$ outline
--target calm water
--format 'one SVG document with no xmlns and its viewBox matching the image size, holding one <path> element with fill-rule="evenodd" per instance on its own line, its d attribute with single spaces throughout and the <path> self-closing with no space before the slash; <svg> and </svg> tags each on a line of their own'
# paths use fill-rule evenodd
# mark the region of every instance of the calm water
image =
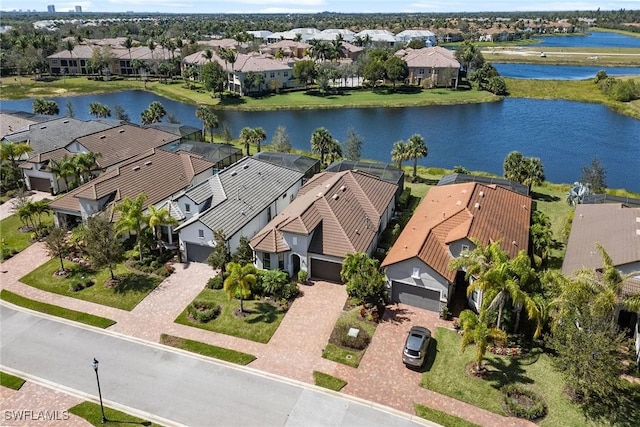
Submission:
<svg viewBox="0 0 640 427">
<path fill-rule="evenodd" d="M 545 79 L 568 80 L 580 80 L 594 78 L 599 69 L 606 71 L 608 76 L 633 75 L 640 75 L 640 67 L 608 67 L 586 66 L 545 65 L 541 64 L 493 63 L 492 63 L 501 76 L 520 79 Z"/>
<path fill-rule="evenodd" d="M 629 36 L 611 32 L 593 32 L 588 35 L 580 36 L 546 36 L 534 35 L 542 41 L 534 46 L 561 47 L 598 47 L 621 48 L 640 48 L 640 37 Z"/>
<path fill-rule="evenodd" d="M 349 127 L 353 127 L 364 139 L 363 157 L 389 163 L 391 146 L 399 139 L 407 140 L 414 133 L 422 134 L 429 148 L 428 158 L 419 161 L 420 165 L 451 168 L 459 164 L 471 170 L 481 170 L 501 174 L 503 158 L 513 149 L 542 159 L 548 180 L 559 182 L 573 182 L 581 176 L 581 166 L 589 164 L 597 156 L 607 168 L 607 181 L 610 187 L 623 187 L 640 192 L 640 121 L 616 113 L 601 105 L 563 101 L 516 99 L 507 99 L 502 102 L 481 104 L 387 109 L 382 108 L 362 109 L 278 111 L 258 112 L 218 111 L 219 120 L 228 122 L 235 138 L 244 126 L 263 127 L 270 139 L 278 125 L 284 125 L 294 147 L 308 150 L 310 137 L 315 128 L 325 126 L 337 140 L 344 140 Z M 166 99 L 147 92 L 123 92 L 119 93 L 56 99 L 63 114 L 68 100 L 73 103 L 77 118 L 89 119 L 89 102 L 98 102 L 109 105 L 113 111 L 116 105 L 123 106 L 134 122 L 139 123 L 140 113 L 153 101 L 159 101 L 182 123 L 201 128 L 201 123 L 195 116 L 195 107 Z M 2 101 L 1 109 L 32 111 L 32 100 Z"/>
</svg>

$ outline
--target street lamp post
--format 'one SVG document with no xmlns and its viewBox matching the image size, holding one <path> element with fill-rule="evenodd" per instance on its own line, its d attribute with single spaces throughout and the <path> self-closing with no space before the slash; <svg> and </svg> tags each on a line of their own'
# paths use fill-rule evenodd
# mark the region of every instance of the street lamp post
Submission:
<svg viewBox="0 0 640 427">
<path fill-rule="evenodd" d="M 107 420 L 105 416 L 103 403 L 101 394 L 100 381 L 99 383 L 98 367 L 99 363 L 97 359 L 94 358 L 92 364 L 93 367 L 96 374 L 96 377 L 99 395 L 101 410 L 102 416 L 101 423 L 104 424 Z"/>
</svg>

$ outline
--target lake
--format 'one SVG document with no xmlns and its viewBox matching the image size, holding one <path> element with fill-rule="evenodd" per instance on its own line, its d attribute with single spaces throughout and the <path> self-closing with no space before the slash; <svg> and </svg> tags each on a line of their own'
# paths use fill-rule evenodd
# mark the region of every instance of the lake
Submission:
<svg viewBox="0 0 640 427">
<path fill-rule="evenodd" d="M 481 170 L 501 175 L 503 158 L 512 150 L 517 150 L 528 156 L 540 157 L 543 162 L 547 179 L 554 182 L 572 183 L 581 177 L 581 167 L 589 164 L 597 156 L 606 167 L 608 185 L 613 188 L 625 188 L 640 192 L 640 121 L 616 113 L 602 105 L 554 100 L 508 99 L 501 102 L 464 105 L 393 108 L 276 111 L 260 112 L 217 111 L 220 122 L 228 122 L 235 138 L 243 127 L 262 127 L 270 140 L 277 126 L 284 125 L 294 147 L 309 150 L 311 132 L 320 127 L 326 127 L 335 139 L 344 140 L 350 126 L 364 138 L 363 157 L 389 163 L 391 147 L 395 141 L 408 139 L 412 134 L 419 133 L 424 137 L 429 148 L 428 158 L 419 160 L 419 165 L 449 168 L 460 165 L 472 170 Z M 112 111 L 116 105 L 122 106 L 134 122 L 139 123 L 140 113 L 153 101 L 159 101 L 182 123 L 200 128 L 202 124 L 195 116 L 195 106 L 176 102 L 144 91 L 127 91 L 118 93 L 76 97 L 56 98 L 63 115 L 67 101 L 73 103 L 77 118 L 89 120 L 89 102 L 99 102 L 110 106 Z M 32 111 L 32 99 L 12 101 L 2 101 L 0 109 Z"/>
<path fill-rule="evenodd" d="M 625 48 L 640 48 L 640 37 L 635 37 L 612 32 L 594 32 L 587 35 L 548 36 L 536 34 L 532 36 L 537 39 L 541 39 L 541 42 L 531 46 L 560 47 L 582 47 Z"/>
<path fill-rule="evenodd" d="M 640 67 L 614 67 L 553 65 L 535 64 L 503 63 L 491 63 L 503 77 L 522 79 L 545 79 L 568 80 L 580 80 L 594 78 L 597 72 L 601 70 L 606 71 L 608 76 L 635 75 L 640 75 Z"/>
</svg>

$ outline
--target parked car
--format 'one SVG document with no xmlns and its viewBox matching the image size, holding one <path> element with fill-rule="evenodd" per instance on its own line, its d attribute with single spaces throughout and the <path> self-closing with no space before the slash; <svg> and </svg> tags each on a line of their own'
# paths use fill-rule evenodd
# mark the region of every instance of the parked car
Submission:
<svg viewBox="0 0 640 427">
<path fill-rule="evenodd" d="M 403 362 L 406 366 L 420 368 L 424 363 L 427 351 L 431 338 L 431 333 L 429 329 L 419 326 L 413 326 L 409 332 L 405 344 L 402 358 Z"/>
</svg>

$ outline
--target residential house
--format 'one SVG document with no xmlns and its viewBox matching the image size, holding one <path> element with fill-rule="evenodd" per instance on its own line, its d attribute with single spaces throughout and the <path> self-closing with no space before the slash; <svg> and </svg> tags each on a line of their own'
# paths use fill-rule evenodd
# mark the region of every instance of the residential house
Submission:
<svg viewBox="0 0 640 427">
<path fill-rule="evenodd" d="M 295 28 L 288 31 L 272 33 L 272 34 L 268 36 L 267 41 L 269 43 L 274 43 L 280 40 L 298 40 L 298 38 L 303 42 L 307 42 L 319 34 L 320 30 L 313 28 Z"/>
<path fill-rule="evenodd" d="M 395 35 L 398 40 L 402 42 L 407 43 L 413 40 L 419 40 L 424 42 L 426 47 L 435 46 L 437 43 L 437 38 L 435 34 L 431 31 L 427 30 L 419 30 L 413 29 L 411 30 L 405 30 Z"/>
<path fill-rule="evenodd" d="M 377 29 L 371 30 L 367 29 L 360 32 L 355 35 L 354 39 L 364 40 L 368 40 L 373 43 L 380 44 L 392 47 L 396 45 L 399 41 L 394 34 L 387 30 Z"/>
<path fill-rule="evenodd" d="M 267 55 L 271 55 L 275 57 L 282 55 L 286 57 L 291 57 L 300 59 L 304 58 L 311 45 L 307 43 L 293 40 L 284 39 L 276 42 L 260 46 L 260 53 Z M 279 52 L 283 52 L 280 55 Z"/>
<path fill-rule="evenodd" d="M 461 30 L 456 28 L 439 28 L 432 30 L 436 35 L 437 43 L 447 43 L 461 41 L 463 40 L 463 34 Z"/>
<path fill-rule="evenodd" d="M 248 73 L 258 73 L 264 75 L 264 82 L 260 88 L 254 88 L 258 90 L 263 90 L 267 88 L 273 90 L 295 86 L 297 83 L 293 76 L 292 67 L 287 64 L 276 59 L 261 55 L 257 53 L 250 54 L 238 54 L 234 64 L 228 64 L 229 80 L 229 89 L 242 95 L 252 90 L 245 85 L 245 79 Z"/>
<path fill-rule="evenodd" d="M 251 35 L 256 39 L 267 41 L 269 37 L 273 34 L 271 31 L 265 30 L 253 30 L 249 31 L 244 31 L 247 33 Z"/>
<path fill-rule="evenodd" d="M 4 110 L 0 112 L 0 140 L 4 140 L 4 136 L 7 135 L 23 131 L 28 129 L 30 125 L 46 121 L 51 120 L 51 116 L 41 115 L 20 111 L 12 111 Z"/>
<path fill-rule="evenodd" d="M 603 260 L 595 244 L 600 244 L 606 251 L 615 266 L 622 274 L 631 276 L 622 286 L 621 299 L 633 295 L 640 294 L 640 207 L 630 207 L 621 203 L 603 203 L 601 204 L 580 204 L 576 206 L 570 234 L 562 267 L 563 274 L 572 275 L 581 269 L 598 270 L 603 269 Z M 638 314 L 624 310 L 620 304 L 615 313 L 620 326 L 634 332 L 637 359 L 640 364 L 640 320 Z"/>
<path fill-rule="evenodd" d="M 186 260 L 204 263 L 215 246 L 214 231 L 223 230 L 231 253 L 235 252 L 242 236 L 250 239 L 287 206 L 295 197 L 302 184 L 303 174 L 298 171 L 266 162 L 250 157 L 245 158 L 221 171 L 204 182 L 187 190 L 176 200 L 179 210 L 185 214 L 186 220 L 176 229 L 179 233 L 180 248 Z"/>
<path fill-rule="evenodd" d="M 307 271 L 310 277 L 341 283 L 340 272 L 344 257 L 349 253 L 362 252 L 373 255 L 381 235 L 394 213 L 396 186 L 364 172 L 347 170 L 342 172 L 325 172 L 315 176 L 301 188 L 295 200 L 252 238 L 250 243 L 256 254 L 255 264 L 258 268 L 271 269 L 279 268 L 294 277 L 301 270 Z"/>
<path fill-rule="evenodd" d="M 134 198 L 143 193 L 148 195 L 142 208 L 146 209 L 152 205 L 159 207 L 169 206 L 173 216 L 178 220 L 185 219 L 172 201 L 189 186 L 197 185 L 213 175 L 213 164 L 198 156 L 187 153 L 174 153 L 157 149 L 152 149 L 120 164 L 108 172 L 82 185 L 50 203 L 53 210 L 55 223 L 73 225 L 85 220 L 93 214 L 113 207 L 127 197 Z M 170 244 L 174 241 L 172 233 L 165 230 Z M 118 218 L 118 213 L 112 210 L 113 220 Z"/>
<path fill-rule="evenodd" d="M 327 172 L 341 172 L 346 170 L 359 171 L 372 175 L 386 182 L 392 183 L 397 186 L 396 195 L 396 201 L 398 200 L 404 189 L 404 171 L 386 163 L 344 160 L 340 160 L 329 165 L 325 170 Z"/>
<path fill-rule="evenodd" d="M 337 37 L 341 37 L 343 41 L 351 43 L 353 42 L 355 37 L 355 33 L 348 29 L 325 29 L 311 38 L 317 40 L 332 41 L 336 41 Z"/>
<path fill-rule="evenodd" d="M 459 79 L 460 65 L 452 51 L 442 47 L 436 46 L 419 49 L 404 49 L 395 53 L 408 64 L 409 71 L 409 75 L 408 79 L 410 84 L 423 85 L 430 87 L 457 87 Z"/>
<path fill-rule="evenodd" d="M 437 312 L 452 301 L 456 287 L 465 287 L 464 273 L 449 270 L 449 261 L 460 256 L 465 249 L 473 250 L 475 246 L 471 239 L 475 239 L 486 245 L 491 242 L 499 242 L 502 249 L 511 257 L 515 257 L 520 250 L 529 250 L 529 230 L 532 202 L 531 198 L 499 186 L 472 182 L 432 187 L 421 202 L 381 265 L 386 271 L 387 284 L 392 302 L 399 302 Z M 476 310 L 480 307 L 482 295 L 474 291 L 469 297 L 469 304 Z"/>
<path fill-rule="evenodd" d="M 61 191 L 67 190 L 66 181 L 52 172 L 52 162 L 57 162 L 65 156 L 71 157 L 77 153 L 100 153 L 96 160 L 97 168 L 96 172 L 108 170 L 115 165 L 151 149 L 166 147 L 179 143 L 180 137 L 171 133 L 151 128 L 142 128 L 132 124 L 124 124 L 77 138 L 63 147 L 54 149 L 31 157 L 21 165 L 28 188 L 43 191 L 51 191 L 54 195 Z"/>
<path fill-rule="evenodd" d="M 470 182 L 476 182 L 488 185 L 495 185 L 500 186 L 527 196 L 529 195 L 529 187 L 514 181 L 501 178 L 486 176 L 471 175 L 467 174 L 456 173 L 443 176 L 437 183 L 438 186 Z"/>
</svg>

